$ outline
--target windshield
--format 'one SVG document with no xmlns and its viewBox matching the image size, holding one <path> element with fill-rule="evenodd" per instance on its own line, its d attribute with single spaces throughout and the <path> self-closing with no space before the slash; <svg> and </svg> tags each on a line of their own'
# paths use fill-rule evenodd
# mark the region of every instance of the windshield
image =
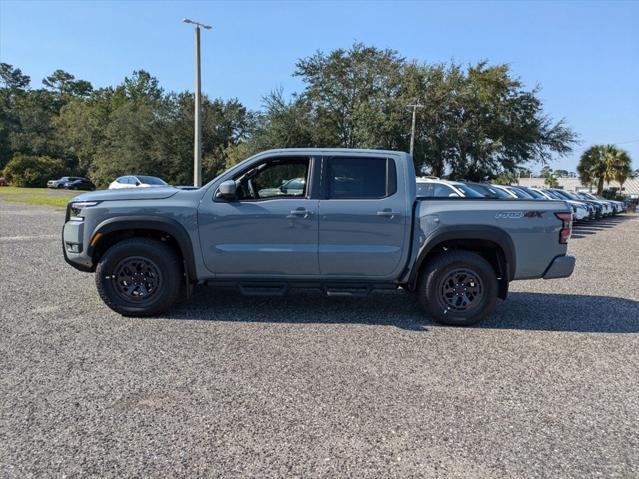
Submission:
<svg viewBox="0 0 639 479">
<path fill-rule="evenodd" d="M 168 184 L 161 179 L 156 177 L 150 176 L 137 176 L 137 177 L 142 183 L 154 185 L 166 185 Z"/>
<path fill-rule="evenodd" d="M 462 183 L 452 183 L 455 187 L 463 192 L 465 197 L 471 197 L 476 198 L 481 197 L 485 197 L 484 195 Z"/>
<path fill-rule="evenodd" d="M 550 191 L 556 195 L 554 196 L 562 197 L 560 198 L 565 199 L 572 200 L 572 198 L 566 194 L 567 193 L 561 190 L 552 190 Z"/>
<path fill-rule="evenodd" d="M 524 188 L 526 189 L 522 189 L 533 198 L 536 199 L 546 199 L 546 197 L 544 195 L 537 191 L 532 189 Z"/>
<path fill-rule="evenodd" d="M 518 188 L 512 187 L 506 187 L 509 191 L 513 193 L 517 198 L 522 199 L 529 199 L 533 198 L 533 196 L 522 190 Z"/>
<path fill-rule="evenodd" d="M 581 197 L 593 200 L 599 200 L 595 196 L 588 193 L 582 192 L 580 194 Z"/>
<path fill-rule="evenodd" d="M 544 192 L 546 194 L 553 199 L 566 200 L 562 196 L 553 191 L 545 189 Z"/>
<path fill-rule="evenodd" d="M 562 191 L 563 194 L 567 197 L 573 200 L 579 201 L 583 201 L 583 198 L 579 197 L 579 196 L 572 192 L 566 191 Z"/>
<path fill-rule="evenodd" d="M 482 194 L 483 196 L 493 198 L 513 198 L 508 193 L 500 189 L 492 187 L 491 185 L 487 184 L 474 183 L 470 183 L 466 185 L 466 186 L 475 190 Z"/>
</svg>

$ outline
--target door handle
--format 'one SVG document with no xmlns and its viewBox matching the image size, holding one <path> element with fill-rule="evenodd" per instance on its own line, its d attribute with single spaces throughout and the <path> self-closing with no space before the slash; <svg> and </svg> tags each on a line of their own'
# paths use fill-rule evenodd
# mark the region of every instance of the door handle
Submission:
<svg viewBox="0 0 639 479">
<path fill-rule="evenodd" d="M 302 207 L 290 211 L 290 214 L 286 216 L 289 219 L 301 217 L 304 218 L 308 218 L 312 213 Z"/>
<path fill-rule="evenodd" d="M 395 218 L 393 217 L 400 214 L 401 213 L 393 211 L 389 208 L 377 212 L 377 216 L 385 217 L 389 217 L 391 219 Z"/>
</svg>

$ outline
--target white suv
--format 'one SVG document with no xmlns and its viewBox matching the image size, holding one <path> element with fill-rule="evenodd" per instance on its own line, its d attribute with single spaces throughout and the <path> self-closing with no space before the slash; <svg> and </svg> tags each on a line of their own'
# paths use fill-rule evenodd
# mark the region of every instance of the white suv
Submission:
<svg viewBox="0 0 639 479">
<path fill-rule="evenodd" d="M 123 176 L 118 178 L 110 184 L 108 189 L 119 189 L 130 188 L 149 187 L 168 186 L 168 184 L 163 180 L 157 177 L 149 176 Z"/>
<path fill-rule="evenodd" d="M 480 193 L 470 188 L 465 184 L 461 182 L 442 180 L 437 178 L 421 177 L 417 177 L 417 196 L 428 197 L 484 197 Z"/>
</svg>

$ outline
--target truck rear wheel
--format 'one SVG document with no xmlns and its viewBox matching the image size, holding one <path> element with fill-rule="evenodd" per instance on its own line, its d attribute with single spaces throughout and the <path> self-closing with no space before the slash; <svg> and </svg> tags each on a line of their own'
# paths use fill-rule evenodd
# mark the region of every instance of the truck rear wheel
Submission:
<svg viewBox="0 0 639 479">
<path fill-rule="evenodd" d="M 117 243 L 107 250 L 97 266 L 95 279 L 98 292 L 105 304 L 114 311 L 125 316 L 142 317 L 156 315 L 170 308 L 177 300 L 181 286 L 182 273 L 177 255 L 165 244 L 156 240 L 145 238 L 131 238 Z"/>
<path fill-rule="evenodd" d="M 490 264 L 478 254 L 466 251 L 448 251 L 434 258 L 422 271 L 418 288 L 418 296 L 421 308 L 437 322 L 449 325 L 460 326 L 466 326 L 474 324 L 482 320 L 493 308 L 496 302 L 498 291 L 496 273 Z"/>
</svg>

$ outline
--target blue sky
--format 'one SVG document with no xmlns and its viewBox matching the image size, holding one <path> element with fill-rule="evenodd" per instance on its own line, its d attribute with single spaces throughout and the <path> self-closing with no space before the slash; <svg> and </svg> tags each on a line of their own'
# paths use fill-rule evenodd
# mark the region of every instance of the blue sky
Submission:
<svg viewBox="0 0 639 479">
<path fill-rule="evenodd" d="M 485 59 L 493 63 L 507 62 L 529 87 L 539 84 L 546 111 L 555 119 L 563 117 L 579 133 L 582 143 L 571 156 L 552 165 L 574 170 L 580 152 L 592 143 L 615 143 L 630 152 L 635 168 L 639 168 L 639 1 L 613 2 L 415 2 L 318 2 L 181 2 L 127 1 L 45 2 L 0 0 L 0 61 L 10 63 L 32 77 L 32 84 L 39 88 L 41 79 L 59 67 L 97 86 L 115 85 L 136 69 L 146 69 L 159 78 L 161 85 L 168 90 L 193 90 L 193 28 L 180 22 L 186 16 L 213 25 L 213 30 L 202 32 L 203 92 L 213 97 L 238 98 L 250 108 L 259 109 L 263 95 L 281 86 L 287 94 L 301 89 L 300 80 L 291 76 L 296 60 L 319 50 L 327 51 L 359 41 L 379 47 L 396 49 L 407 58 L 430 62 L 456 61 L 465 64 Z"/>
</svg>

